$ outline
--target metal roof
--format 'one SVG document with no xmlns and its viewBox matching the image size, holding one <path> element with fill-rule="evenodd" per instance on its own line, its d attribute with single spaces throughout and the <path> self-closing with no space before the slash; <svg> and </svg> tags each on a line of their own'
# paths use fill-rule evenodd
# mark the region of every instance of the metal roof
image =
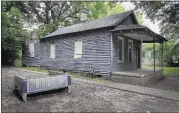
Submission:
<svg viewBox="0 0 179 113">
<path fill-rule="evenodd" d="M 133 10 L 129 10 L 131 11 L 128 11 L 121 13 L 110 16 L 105 17 L 102 19 L 93 20 L 84 22 L 77 24 L 76 24 L 69 26 L 57 29 L 57 30 L 49 34 L 42 38 L 46 38 L 55 36 L 65 34 L 79 32 L 88 30 L 97 29 L 101 28 L 114 26 L 121 22 L 124 19 L 133 12 Z"/>
</svg>

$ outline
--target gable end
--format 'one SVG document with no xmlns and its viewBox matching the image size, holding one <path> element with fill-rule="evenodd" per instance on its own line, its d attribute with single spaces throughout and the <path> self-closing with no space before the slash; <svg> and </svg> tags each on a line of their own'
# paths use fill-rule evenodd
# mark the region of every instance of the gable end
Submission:
<svg viewBox="0 0 179 113">
<path fill-rule="evenodd" d="M 134 13 L 131 13 L 131 14 L 127 16 L 124 20 L 120 22 L 120 25 L 127 25 L 134 24 L 138 24 L 138 22 L 136 18 Z"/>
</svg>

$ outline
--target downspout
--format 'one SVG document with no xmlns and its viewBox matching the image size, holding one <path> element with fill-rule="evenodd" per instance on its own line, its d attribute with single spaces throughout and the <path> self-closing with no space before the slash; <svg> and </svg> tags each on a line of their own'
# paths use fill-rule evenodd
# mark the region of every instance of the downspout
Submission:
<svg viewBox="0 0 179 113">
<path fill-rule="evenodd" d="M 111 44 L 110 49 L 111 54 L 110 55 L 110 76 L 112 76 L 112 61 L 113 55 L 112 51 L 113 43 L 112 32 L 110 32 L 111 37 L 110 35 L 111 40 L 110 38 L 111 42 L 110 40 L 111 43 L 109 44 Z"/>
<path fill-rule="evenodd" d="M 98 40 L 98 36 L 97 38 L 97 72 L 99 72 L 99 63 L 98 65 L 99 59 L 98 48 L 99 48 L 98 45 L 99 41 Z"/>
<path fill-rule="evenodd" d="M 162 76 L 163 74 L 163 41 L 162 44 L 162 64 L 161 62 L 162 70 Z"/>
</svg>

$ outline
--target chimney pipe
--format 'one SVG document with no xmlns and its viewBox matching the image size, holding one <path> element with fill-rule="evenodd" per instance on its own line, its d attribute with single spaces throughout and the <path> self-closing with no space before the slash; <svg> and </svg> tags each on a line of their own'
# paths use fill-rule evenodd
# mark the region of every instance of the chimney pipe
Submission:
<svg viewBox="0 0 179 113">
<path fill-rule="evenodd" d="M 80 17 L 81 22 L 84 22 L 88 20 L 87 15 L 87 9 L 83 6 L 82 5 L 81 12 L 81 19 Z"/>
</svg>

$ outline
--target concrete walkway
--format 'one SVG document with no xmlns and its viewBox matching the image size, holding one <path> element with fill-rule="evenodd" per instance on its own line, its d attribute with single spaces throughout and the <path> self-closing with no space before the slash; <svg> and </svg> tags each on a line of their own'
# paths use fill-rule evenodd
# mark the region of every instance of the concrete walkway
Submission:
<svg viewBox="0 0 179 113">
<path fill-rule="evenodd" d="M 167 99 L 176 100 L 174 101 L 179 101 L 179 92 L 170 91 L 166 90 L 151 88 L 140 86 L 126 84 L 114 82 L 109 82 L 101 83 L 93 81 L 92 83 L 97 84 L 108 87 L 118 89 L 120 90 L 132 92 L 141 94 L 146 95 L 157 97 Z M 83 79 L 75 78 L 72 79 L 75 80 L 79 80 L 84 81 Z M 90 81 L 89 79 L 88 81 Z"/>
<path fill-rule="evenodd" d="M 179 101 L 179 92 L 175 92 L 166 90 L 158 89 L 151 88 L 139 86 L 126 84 L 118 83 L 114 83 L 114 82 L 112 83 L 101 83 L 101 85 L 117 89 L 121 90 L 128 91 L 136 93 L 148 95 L 157 97 L 162 98 L 174 100 Z"/>
<path fill-rule="evenodd" d="M 151 88 L 140 86 L 126 84 L 114 82 L 106 82 L 102 83 L 96 82 L 92 80 L 88 80 L 80 78 L 72 78 L 72 80 L 84 81 L 82 82 L 86 81 L 96 84 L 97 84 L 108 87 L 117 89 L 131 92 L 147 95 L 161 98 L 169 99 L 177 101 L 179 101 L 179 92 L 170 91 L 166 90 Z M 48 74 L 46 73 L 34 71 L 31 71 L 29 72 L 34 72 L 44 74 Z M 21 69 L 28 72 L 30 70 L 27 70 Z"/>
</svg>

